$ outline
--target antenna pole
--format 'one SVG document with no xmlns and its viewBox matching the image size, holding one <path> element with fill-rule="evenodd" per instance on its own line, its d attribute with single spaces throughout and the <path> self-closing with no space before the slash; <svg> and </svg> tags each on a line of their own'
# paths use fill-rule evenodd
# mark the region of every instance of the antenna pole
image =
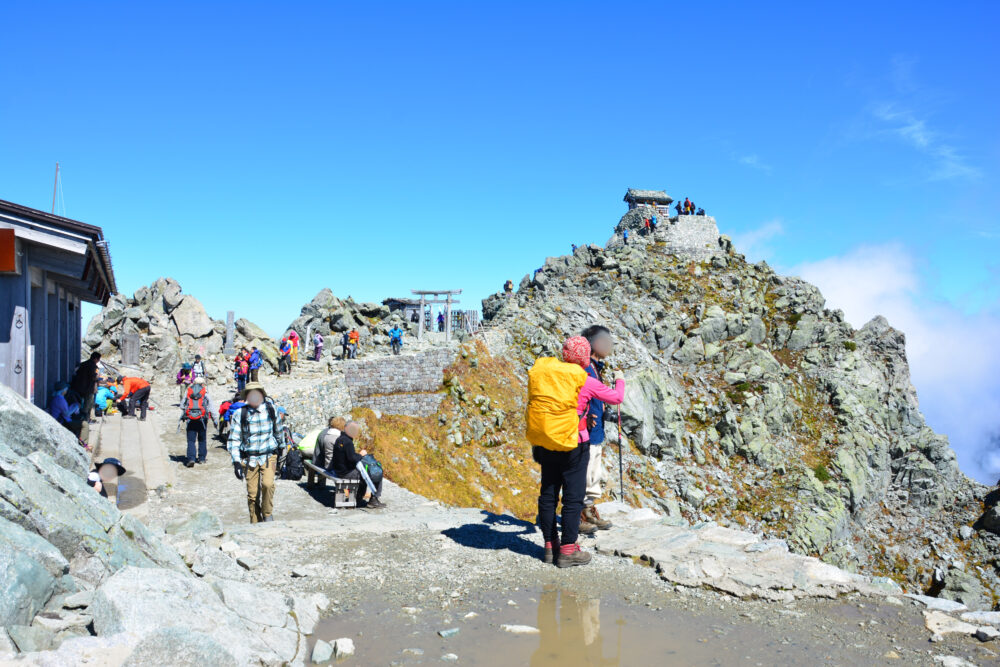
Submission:
<svg viewBox="0 0 1000 667">
<path fill-rule="evenodd" d="M 59 164 L 57 161 L 56 166 L 53 190 L 52 210 L 52 214 L 54 214 L 56 199 L 59 171 Z"/>
</svg>

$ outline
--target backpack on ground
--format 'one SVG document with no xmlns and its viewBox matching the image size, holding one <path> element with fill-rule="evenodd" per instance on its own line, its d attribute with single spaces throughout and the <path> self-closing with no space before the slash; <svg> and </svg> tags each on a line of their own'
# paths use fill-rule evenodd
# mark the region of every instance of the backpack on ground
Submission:
<svg viewBox="0 0 1000 667">
<path fill-rule="evenodd" d="M 204 407 L 205 392 L 202 388 L 196 396 L 192 390 L 188 390 L 187 399 L 187 404 L 184 413 L 185 418 L 192 421 L 202 420 L 207 416 Z"/>
<path fill-rule="evenodd" d="M 285 453 L 284 462 L 280 476 L 281 479 L 297 481 L 302 479 L 305 473 L 305 469 L 302 454 L 300 450 L 296 448 L 292 448 Z"/>
<path fill-rule="evenodd" d="M 577 364 L 567 363 L 553 357 L 544 357 L 537 360 L 529 371 L 528 390 L 528 403 L 526 411 L 526 438 L 531 444 L 559 452 L 571 451 L 578 446 L 580 417 L 577 412 L 579 393 L 587 379 L 587 372 Z"/>
</svg>

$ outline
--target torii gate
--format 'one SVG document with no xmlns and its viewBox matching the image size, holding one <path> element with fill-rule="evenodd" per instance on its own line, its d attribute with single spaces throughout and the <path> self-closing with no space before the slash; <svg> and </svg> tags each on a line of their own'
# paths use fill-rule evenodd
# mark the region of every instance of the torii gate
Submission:
<svg viewBox="0 0 1000 667">
<path fill-rule="evenodd" d="M 450 341 L 451 331 L 451 305 L 460 302 L 451 296 L 461 294 L 462 290 L 410 290 L 415 295 L 419 295 L 420 301 L 418 332 L 417 338 L 421 341 L 425 325 L 424 319 L 425 307 L 426 304 L 444 303 L 446 307 L 445 327 L 446 341 Z M 444 301 L 438 297 L 445 295 Z M 426 296 L 432 296 L 432 299 L 427 299 Z"/>
</svg>

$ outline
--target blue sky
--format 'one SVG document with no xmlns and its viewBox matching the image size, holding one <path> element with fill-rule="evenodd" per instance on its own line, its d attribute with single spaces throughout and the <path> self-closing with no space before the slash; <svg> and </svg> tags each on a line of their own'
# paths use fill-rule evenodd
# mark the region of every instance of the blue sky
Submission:
<svg viewBox="0 0 1000 667">
<path fill-rule="evenodd" d="M 54 162 L 62 164 L 63 190 L 57 212 L 104 227 L 111 244 L 119 286 L 128 293 L 162 275 L 173 276 L 218 318 L 231 308 L 276 333 L 324 286 L 360 300 L 377 300 L 418 288 L 462 288 L 466 307 L 577 243 L 604 242 L 622 213 L 625 187 L 656 187 L 703 205 L 752 257 L 810 276 L 861 325 L 877 309 L 914 315 L 910 328 L 928 330 L 922 361 L 910 355 L 923 408 L 938 430 L 976 432 L 952 438 L 965 470 L 984 478 L 1000 470 L 1000 461 L 985 462 L 984 438 L 1000 427 L 1000 384 L 983 377 L 971 388 L 969 375 L 1000 368 L 1000 356 L 965 358 L 969 343 L 941 336 L 945 326 L 977 342 L 997 331 L 1000 272 L 1000 77 L 1000 51 L 992 34 L 1000 18 L 996 2 L 930 3 L 783 4 L 713 3 L 709 6 L 607 3 L 54 3 L 10 1 L 0 5 L 0 198 L 49 210 Z M 868 275 L 858 290 L 837 290 L 839 272 L 875 267 L 901 275 Z M 990 398 L 957 414 L 947 397 L 962 393 Z M 888 284 L 877 299 L 856 299 L 867 286 Z"/>
</svg>

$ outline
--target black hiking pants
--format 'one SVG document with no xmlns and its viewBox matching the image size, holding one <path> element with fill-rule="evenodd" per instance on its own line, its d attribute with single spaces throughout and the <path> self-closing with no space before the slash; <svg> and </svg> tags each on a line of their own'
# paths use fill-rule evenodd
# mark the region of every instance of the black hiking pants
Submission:
<svg viewBox="0 0 1000 667">
<path fill-rule="evenodd" d="M 536 448 L 537 459 L 541 465 L 541 489 L 538 501 L 539 519 L 539 526 L 545 541 L 565 545 L 577 543 L 581 513 L 583 509 L 586 486 L 586 476 L 590 452 L 590 446 L 585 443 L 568 452 L 556 452 L 541 448 Z M 556 526 L 556 508 L 561 493 L 562 497 L 562 541 L 559 542 Z"/>
<path fill-rule="evenodd" d="M 137 404 L 141 411 L 141 419 L 145 420 L 148 406 L 148 401 L 151 387 L 147 386 L 132 393 L 129 398 L 128 407 L 128 416 L 134 416 Z"/>
</svg>

